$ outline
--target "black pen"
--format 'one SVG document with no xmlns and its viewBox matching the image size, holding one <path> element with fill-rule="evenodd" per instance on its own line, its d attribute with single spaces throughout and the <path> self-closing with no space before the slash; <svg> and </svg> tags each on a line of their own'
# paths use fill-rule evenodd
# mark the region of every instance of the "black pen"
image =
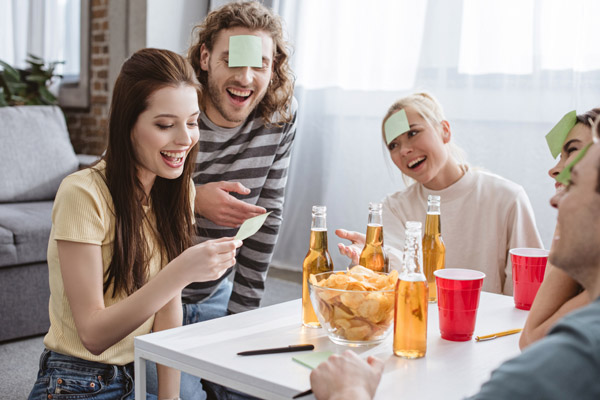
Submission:
<svg viewBox="0 0 600 400">
<path fill-rule="evenodd" d="M 271 354 L 276 353 L 291 352 L 313 350 L 315 345 L 309 344 L 302 344 L 300 345 L 291 345 L 286 347 L 266 349 L 246 351 L 240 352 L 236 354 L 242 356 L 254 355 Z"/>
<path fill-rule="evenodd" d="M 310 389 L 303 392 L 301 392 L 293 396 L 292 399 L 295 399 L 310 395 L 311 394 L 313 393 L 312 389 Z"/>
</svg>

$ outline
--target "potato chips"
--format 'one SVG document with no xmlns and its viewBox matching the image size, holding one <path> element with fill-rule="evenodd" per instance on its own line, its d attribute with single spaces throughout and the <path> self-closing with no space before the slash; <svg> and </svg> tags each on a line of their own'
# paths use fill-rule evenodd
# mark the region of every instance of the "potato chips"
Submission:
<svg viewBox="0 0 600 400">
<path fill-rule="evenodd" d="M 371 341 L 383 339 L 393 320 L 394 300 L 394 291 L 398 276 L 398 272 L 394 270 L 388 274 L 377 273 L 361 266 L 355 266 L 346 272 L 341 271 L 328 274 L 310 275 L 309 280 L 312 286 L 312 303 L 316 313 L 322 317 L 325 326 L 334 337 L 349 341 Z"/>
</svg>

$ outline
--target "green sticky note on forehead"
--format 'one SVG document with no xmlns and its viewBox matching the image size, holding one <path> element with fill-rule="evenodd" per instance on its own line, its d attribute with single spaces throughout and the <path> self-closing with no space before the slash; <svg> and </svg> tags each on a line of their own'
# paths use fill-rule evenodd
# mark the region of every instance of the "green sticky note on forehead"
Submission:
<svg viewBox="0 0 600 400">
<path fill-rule="evenodd" d="M 238 35 L 229 37 L 229 56 L 228 67 L 262 67 L 262 40 L 259 36 L 249 35 Z"/>
<path fill-rule="evenodd" d="M 559 173 L 556 177 L 556 181 L 564 185 L 568 185 L 571 178 L 571 172 L 573 167 L 584 157 L 591 145 L 592 144 L 588 144 L 581 150 L 574 160 Z"/>
<path fill-rule="evenodd" d="M 244 222 L 240 227 L 235 237 L 236 240 L 243 240 L 255 234 L 261 227 L 264 223 L 266 219 L 271 212 L 269 212 L 250 218 L 244 221 Z"/>
<path fill-rule="evenodd" d="M 565 115 L 554 127 L 546 136 L 546 140 L 552 155 L 555 159 L 560 153 L 563 145 L 568 135 L 568 134 L 575 125 L 577 121 L 576 116 L 576 111 L 574 110 Z"/>
<path fill-rule="evenodd" d="M 409 130 L 410 126 L 404 109 L 401 110 L 391 115 L 386 121 L 384 125 L 385 136 L 386 140 L 386 144 L 388 144 L 396 138 Z"/>
</svg>

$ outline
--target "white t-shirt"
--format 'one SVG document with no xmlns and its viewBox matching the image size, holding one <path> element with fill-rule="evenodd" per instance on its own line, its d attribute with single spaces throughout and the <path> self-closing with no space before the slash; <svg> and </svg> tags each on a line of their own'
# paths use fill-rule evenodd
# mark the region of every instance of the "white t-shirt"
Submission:
<svg viewBox="0 0 600 400">
<path fill-rule="evenodd" d="M 536 227 L 534 214 L 526 192 L 521 186 L 499 176 L 485 171 L 467 169 L 463 177 L 446 189 L 437 191 L 427 189 L 421 184 L 416 183 L 403 190 L 386 197 L 383 202 L 384 239 L 386 247 L 392 247 L 389 252 L 391 268 L 398 268 L 400 261 L 398 255 L 404 246 L 405 221 L 420 221 L 425 224 L 428 194 L 441 196 L 441 230 L 446 249 L 445 268 L 467 268 L 481 271 L 486 274 L 483 285 L 483 291 L 513 295 L 512 270 L 508 251 L 512 248 L 523 247 L 544 248 Z"/>
</svg>

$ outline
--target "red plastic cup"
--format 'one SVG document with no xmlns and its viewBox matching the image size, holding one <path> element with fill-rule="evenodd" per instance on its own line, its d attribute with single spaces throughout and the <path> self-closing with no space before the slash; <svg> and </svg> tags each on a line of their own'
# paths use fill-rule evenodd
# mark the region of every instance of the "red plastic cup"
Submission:
<svg viewBox="0 0 600 400">
<path fill-rule="evenodd" d="M 441 269 L 434 271 L 437 289 L 440 333 L 443 339 L 454 341 L 467 341 L 471 339 L 474 331 L 481 289 L 485 275 L 484 273 L 479 271 L 466 269 Z"/>
<path fill-rule="evenodd" d="M 526 310 L 530 310 L 531 306 L 544 277 L 549 251 L 547 250 L 535 248 L 516 248 L 509 251 L 512 265 L 513 283 L 513 295 L 516 308 Z"/>
</svg>

